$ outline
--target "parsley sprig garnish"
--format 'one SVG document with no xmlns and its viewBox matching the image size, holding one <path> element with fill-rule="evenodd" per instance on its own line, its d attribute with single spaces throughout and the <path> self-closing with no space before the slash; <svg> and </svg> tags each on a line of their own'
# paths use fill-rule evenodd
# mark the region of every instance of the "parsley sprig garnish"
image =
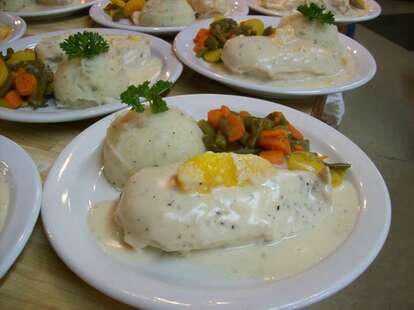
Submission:
<svg viewBox="0 0 414 310">
<path fill-rule="evenodd" d="M 120 96 L 122 102 L 131 106 L 134 111 L 139 112 L 144 112 L 145 108 L 143 104 L 144 102 L 148 102 L 150 106 L 152 113 L 160 113 L 168 110 L 168 106 L 161 96 L 161 94 L 168 90 L 172 87 L 173 83 L 168 81 L 158 80 L 154 85 L 150 86 L 150 82 L 146 81 L 138 86 L 130 85 Z"/>
<path fill-rule="evenodd" d="M 335 23 L 334 14 L 330 11 L 325 12 L 325 8 L 324 6 L 320 7 L 316 4 L 314 3 L 309 4 L 311 5 L 301 5 L 296 9 L 304 16 L 311 21 L 315 20 L 320 22 L 322 24 L 331 24 Z"/>
<path fill-rule="evenodd" d="M 91 32 L 85 31 L 82 33 L 79 32 L 71 35 L 63 41 L 60 45 L 61 49 L 66 53 L 69 59 L 76 58 L 85 58 L 89 59 L 94 57 L 102 53 L 106 53 L 109 49 L 109 46 L 105 39 L 97 32 Z"/>
</svg>

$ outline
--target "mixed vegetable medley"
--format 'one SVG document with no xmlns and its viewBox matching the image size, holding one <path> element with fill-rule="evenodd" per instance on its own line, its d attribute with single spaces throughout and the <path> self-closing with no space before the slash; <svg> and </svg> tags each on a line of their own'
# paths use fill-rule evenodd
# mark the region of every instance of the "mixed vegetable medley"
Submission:
<svg viewBox="0 0 414 310">
<path fill-rule="evenodd" d="M 140 11 L 143 7 L 145 3 L 145 0 L 111 0 L 109 4 L 104 8 L 104 11 L 111 17 L 113 21 L 118 21 L 121 19 L 127 18 L 131 18 L 132 14 L 137 11 Z"/>
<path fill-rule="evenodd" d="M 194 51 L 198 57 L 202 57 L 206 61 L 212 63 L 220 62 L 222 50 L 226 41 L 238 35 L 253 36 L 269 36 L 275 33 L 276 28 L 270 27 L 265 27 L 263 21 L 255 18 L 246 20 L 239 23 L 231 18 L 221 18 L 210 24 L 209 28 L 201 28 L 193 40 L 195 44 Z"/>
<path fill-rule="evenodd" d="M 45 64 L 36 57 L 35 51 L 31 49 L 27 49 L 20 51 L 15 51 L 9 47 L 5 56 L 0 53 L 0 106 L 8 108 L 15 109 L 25 106 L 30 106 L 34 108 L 45 106 L 48 98 L 53 92 L 53 74 Z"/>
<path fill-rule="evenodd" d="M 305 139 L 303 134 L 290 122 L 286 118 L 282 112 L 275 112 L 271 113 L 265 117 L 256 117 L 245 111 L 236 112 L 230 110 L 227 106 L 223 105 L 220 109 L 209 110 L 207 120 L 200 120 L 198 124 L 204 135 L 203 140 L 207 150 L 215 152 L 231 152 L 244 154 L 249 153 L 256 154 L 268 160 L 273 164 L 282 165 L 287 164 L 288 169 L 313 171 L 322 174 L 325 170 L 330 170 L 330 176 L 333 186 L 337 186 L 341 184 L 347 169 L 351 166 L 348 164 L 331 164 L 324 161 L 327 157 L 316 153 L 310 152 L 309 140 Z"/>
</svg>

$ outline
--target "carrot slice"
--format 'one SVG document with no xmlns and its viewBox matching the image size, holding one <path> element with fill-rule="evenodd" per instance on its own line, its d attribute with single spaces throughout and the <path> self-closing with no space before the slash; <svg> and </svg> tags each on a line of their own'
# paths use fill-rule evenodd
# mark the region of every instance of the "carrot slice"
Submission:
<svg viewBox="0 0 414 310">
<path fill-rule="evenodd" d="M 36 89 L 38 85 L 37 79 L 36 78 L 33 74 L 27 73 L 24 69 L 20 68 L 19 68 L 16 73 L 15 82 L 14 80 L 15 86 L 15 88 L 21 96 L 28 96 L 32 94 Z"/>
<path fill-rule="evenodd" d="M 284 117 L 283 113 L 281 112 L 274 112 L 274 117 L 275 125 L 279 125 L 279 124 Z"/>
<path fill-rule="evenodd" d="M 248 112 L 246 111 L 240 111 L 239 114 L 241 117 L 247 117 L 252 115 Z"/>
<path fill-rule="evenodd" d="M 259 155 L 261 155 L 259 156 L 267 160 L 273 164 L 279 164 L 277 165 L 283 164 L 285 160 L 285 156 L 283 152 L 278 150 L 264 150 L 266 151 L 262 151 Z"/>
<path fill-rule="evenodd" d="M 258 145 L 266 149 L 267 150 L 277 150 L 282 151 L 285 155 L 289 155 L 291 153 L 291 149 L 289 141 L 290 140 L 286 137 L 261 137 L 260 139 L 259 137 Z"/>
<path fill-rule="evenodd" d="M 245 130 L 244 124 L 240 117 L 232 113 L 228 113 L 227 119 L 229 123 L 232 127 L 231 134 L 227 137 L 230 142 L 232 142 L 236 141 L 242 137 L 244 136 Z"/>
<path fill-rule="evenodd" d="M 217 128 L 219 127 L 219 122 L 221 117 L 223 117 L 223 111 L 222 113 L 221 109 L 213 109 L 208 112 L 208 121 L 212 127 Z"/>
<path fill-rule="evenodd" d="M 226 105 L 222 105 L 220 110 L 222 111 L 224 117 L 226 117 L 230 114 L 231 110 Z"/>
<path fill-rule="evenodd" d="M 198 53 L 203 47 L 204 49 L 205 42 L 209 36 L 210 32 L 209 29 L 203 28 L 199 30 L 193 41 L 195 43 L 194 52 Z"/>
<path fill-rule="evenodd" d="M 275 128 L 277 129 L 267 130 L 263 130 L 260 134 L 260 138 L 275 137 L 273 138 L 282 137 L 287 137 L 289 133 L 290 132 L 286 130 L 281 128 Z"/>
<path fill-rule="evenodd" d="M 8 108 L 16 109 L 22 106 L 23 102 L 23 101 L 19 93 L 15 90 L 11 90 L 7 92 L 4 98 Z"/>
<path fill-rule="evenodd" d="M 298 144 L 293 144 L 293 151 L 305 151 L 304 147 L 302 145 Z"/>
<path fill-rule="evenodd" d="M 297 129 L 292 125 L 290 124 L 288 124 L 288 129 L 292 135 L 293 138 L 297 140 L 302 140 L 304 139 L 304 135 Z"/>
</svg>

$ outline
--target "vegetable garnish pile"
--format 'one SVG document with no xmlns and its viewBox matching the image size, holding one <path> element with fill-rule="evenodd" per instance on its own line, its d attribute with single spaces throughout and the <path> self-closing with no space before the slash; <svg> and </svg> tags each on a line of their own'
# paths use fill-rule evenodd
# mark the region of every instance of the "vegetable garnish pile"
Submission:
<svg viewBox="0 0 414 310">
<path fill-rule="evenodd" d="M 195 44 L 194 51 L 198 57 L 202 57 L 206 61 L 212 63 L 220 62 L 222 50 L 226 41 L 238 35 L 253 36 L 267 36 L 271 35 L 275 32 L 275 28 L 271 27 L 265 28 L 263 21 L 259 19 L 251 19 L 241 22 L 240 24 L 236 21 L 230 18 L 222 18 L 211 23 L 208 29 L 206 27 L 199 30 L 196 36 L 193 40 Z"/>
<path fill-rule="evenodd" d="M 322 24 L 332 24 L 335 22 L 334 15 L 331 11 L 325 11 L 325 7 L 321 5 L 321 7 L 314 3 L 309 4 L 311 5 L 302 5 L 298 6 L 297 11 L 299 11 L 304 16 L 311 21 L 315 20 L 316 21 L 320 22 Z"/>
<path fill-rule="evenodd" d="M 104 8 L 104 11 L 111 17 L 113 21 L 118 21 L 121 19 L 126 18 L 130 18 L 134 12 L 139 11 L 142 9 L 145 3 L 145 0 L 111 0 L 109 4 Z"/>
<path fill-rule="evenodd" d="M 152 113 L 159 113 L 167 111 L 168 109 L 167 103 L 163 99 L 161 95 L 168 90 L 172 88 L 173 84 L 172 82 L 160 80 L 150 87 L 150 82 L 146 81 L 138 86 L 130 85 L 120 96 L 122 102 L 131 106 L 134 111 L 139 112 L 144 112 L 145 108 L 143 103 L 148 102 Z"/>
<path fill-rule="evenodd" d="M 8 108 L 15 109 L 26 106 L 30 106 L 34 108 L 42 107 L 46 105 L 47 97 L 52 95 L 53 91 L 53 74 L 44 63 L 37 58 L 35 51 L 31 49 L 27 49 L 20 51 L 15 51 L 9 47 L 5 56 L 0 54 L 0 106 Z"/>
<path fill-rule="evenodd" d="M 230 152 L 246 154 L 247 153 L 257 154 L 275 164 L 280 165 L 287 164 L 288 168 L 294 170 L 302 170 L 313 171 L 317 173 L 322 173 L 324 169 L 329 168 L 333 186 L 337 186 L 341 184 L 346 172 L 350 165 L 346 164 L 331 164 L 323 162 L 325 158 L 309 151 L 309 140 L 305 139 L 303 134 L 291 123 L 288 121 L 282 112 L 275 112 L 271 113 L 265 117 L 256 117 L 245 111 L 236 112 L 223 105 L 220 109 L 214 109 L 209 111 L 207 120 L 201 120 L 197 123 L 204 134 L 203 141 L 208 151 L 217 152 Z"/>
<path fill-rule="evenodd" d="M 66 53 L 69 59 L 76 58 L 83 58 L 90 59 L 100 54 L 108 52 L 109 46 L 105 39 L 98 33 L 85 31 L 82 33 L 79 32 L 71 35 L 60 44 L 61 49 Z"/>
</svg>

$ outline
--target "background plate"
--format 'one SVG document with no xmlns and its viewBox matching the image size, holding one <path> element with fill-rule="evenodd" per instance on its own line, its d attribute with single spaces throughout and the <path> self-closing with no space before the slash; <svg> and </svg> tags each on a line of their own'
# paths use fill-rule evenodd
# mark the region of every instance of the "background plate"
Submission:
<svg viewBox="0 0 414 310">
<path fill-rule="evenodd" d="M 182 64 L 178 61 L 173 52 L 170 44 L 156 37 L 145 34 L 138 34 L 134 32 L 118 29 L 87 28 L 83 29 L 75 29 L 46 33 L 18 40 L 0 48 L 0 52 L 4 52 L 9 46 L 16 50 L 20 50 L 26 48 L 34 48 L 39 41 L 43 38 L 62 34 L 82 31 L 86 30 L 107 34 L 139 35 L 150 38 L 151 42 L 151 49 L 153 55 L 160 58 L 163 62 L 163 67 L 158 79 L 167 80 L 174 82 L 178 79 L 182 72 L 183 68 Z M 110 113 L 126 107 L 126 105 L 119 103 L 108 104 L 84 109 L 75 109 L 71 110 L 67 109 L 57 108 L 54 103 L 54 99 L 50 99 L 47 107 L 34 110 L 31 107 L 14 110 L 0 107 L 0 119 L 19 122 L 48 123 L 63 122 L 83 119 L 95 117 Z"/>
</svg>

